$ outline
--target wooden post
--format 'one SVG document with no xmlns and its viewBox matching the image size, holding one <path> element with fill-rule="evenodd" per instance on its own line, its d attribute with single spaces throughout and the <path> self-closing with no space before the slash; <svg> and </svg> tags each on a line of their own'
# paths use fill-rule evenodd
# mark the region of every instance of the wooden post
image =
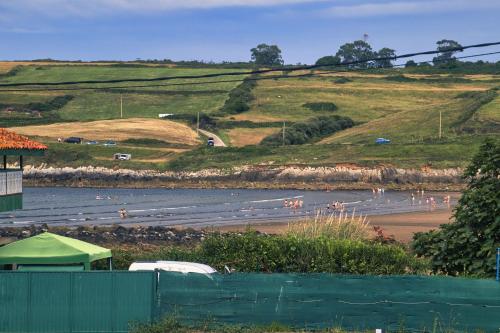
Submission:
<svg viewBox="0 0 500 333">
<path fill-rule="evenodd" d="M 22 172 L 23 168 L 23 155 L 20 155 L 19 164 L 20 167 L 19 168 Z"/>
<path fill-rule="evenodd" d="M 283 128 L 282 139 L 283 143 L 282 141 L 283 146 L 285 146 L 285 136 L 286 126 L 284 121 L 283 123 Z"/>
<path fill-rule="evenodd" d="M 439 116 L 439 139 L 441 139 L 442 135 L 442 113 L 440 109 Z"/>
</svg>

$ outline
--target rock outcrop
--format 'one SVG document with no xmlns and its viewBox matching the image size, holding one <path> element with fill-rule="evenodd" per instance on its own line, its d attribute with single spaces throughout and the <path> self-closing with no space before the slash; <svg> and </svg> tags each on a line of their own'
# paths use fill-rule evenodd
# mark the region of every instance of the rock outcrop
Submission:
<svg viewBox="0 0 500 333">
<path fill-rule="evenodd" d="M 362 185 L 366 187 L 391 184 L 408 184 L 412 185 L 425 184 L 461 184 L 461 178 L 462 170 L 457 168 L 443 169 L 406 169 L 386 167 L 377 167 L 373 168 L 353 166 L 344 166 L 340 165 L 333 167 L 275 166 L 247 166 L 230 169 L 208 169 L 197 171 L 165 171 L 120 169 L 116 170 L 99 167 L 84 167 L 74 168 L 66 167 L 60 168 L 26 167 L 24 172 L 25 178 L 31 185 L 62 185 L 84 186 L 88 185 L 119 186 L 134 183 L 147 187 L 153 185 L 147 183 L 166 184 L 181 187 L 185 184 L 187 188 L 190 184 L 208 182 L 217 182 L 224 185 L 219 187 L 235 187 L 230 184 L 255 183 L 263 183 L 271 187 L 275 184 L 285 185 L 297 183 L 320 184 L 332 184 L 353 183 Z"/>
</svg>

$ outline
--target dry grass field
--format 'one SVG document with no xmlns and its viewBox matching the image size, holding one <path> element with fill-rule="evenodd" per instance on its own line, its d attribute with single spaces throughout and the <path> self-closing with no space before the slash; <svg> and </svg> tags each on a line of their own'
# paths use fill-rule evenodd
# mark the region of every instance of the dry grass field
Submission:
<svg viewBox="0 0 500 333">
<path fill-rule="evenodd" d="M 248 145 L 256 145 L 260 143 L 264 137 L 275 133 L 281 129 L 275 128 L 235 128 L 228 131 L 228 135 L 230 139 L 232 146 L 242 147 Z"/>
<path fill-rule="evenodd" d="M 49 62 L 39 61 L 35 62 L 27 61 L 0 61 L 0 73 L 4 73 L 17 66 L 78 66 L 108 66 L 115 63 L 105 62 Z M 175 67 L 175 64 L 147 64 L 130 62 L 126 64 L 138 64 L 146 66 L 157 67 L 161 66 L 162 67 Z"/>
<path fill-rule="evenodd" d="M 126 119 L 121 119 L 84 122 L 59 123 L 48 125 L 17 127 L 11 129 L 20 134 L 33 136 L 54 138 L 71 136 L 82 137 L 88 140 L 113 140 L 120 141 L 132 138 L 147 138 L 161 140 L 174 144 L 195 145 L 199 144 L 198 137 L 195 131 L 183 124 L 171 121 L 163 120 L 140 118 L 130 118 Z"/>
</svg>

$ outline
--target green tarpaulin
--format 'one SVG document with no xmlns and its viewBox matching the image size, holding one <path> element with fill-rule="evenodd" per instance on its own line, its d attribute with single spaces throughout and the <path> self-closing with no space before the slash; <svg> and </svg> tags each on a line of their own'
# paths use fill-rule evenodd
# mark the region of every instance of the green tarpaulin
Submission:
<svg viewBox="0 0 500 333">
<path fill-rule="evenodd" d="M 20 264 L 43 265 L 56 265 L 79 264 L 84 264 L 86 270 L 90 269 L 90 263 L 96 260 L 112 257 L 111 250 L 78 240 L 46 232 L 42 234 L 12 243 L 0 248 L 0 264 Z"/>
</svg>

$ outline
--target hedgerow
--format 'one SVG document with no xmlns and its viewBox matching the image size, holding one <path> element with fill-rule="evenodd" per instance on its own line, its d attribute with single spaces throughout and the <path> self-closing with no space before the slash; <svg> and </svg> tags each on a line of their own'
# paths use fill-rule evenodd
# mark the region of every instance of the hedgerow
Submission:
<svg viewBox="0 0 500 333">
<path fill-rule="evenodd" d="M 220 113 L 225 114 L 236 114 L 244 112 L 249 110 L 250 108 L 249 104 L 251 100 L 253 100 L 252 90 L 257 84 L 255 80 L 251 78 L 244 78 L 243 82 L 229 92 L 229 98 L 225 102 L 223 106 L 220 110 Z"/>
<path fill-rule="evenodd" d="M 301 105 L 304 107 L 309 109 L 313 111 L 335 111 L 339 108 L 333 103 L 331 102 L 311 102 Z"/>
<path fill-rule="evenodd" d="M 338 240 L 324 237 L 312 238 L 299 237 L 288 235 L 265 235 L 254 232 L 248 232 L 240 234 L 211 234 L 200 245 L 193 248 L 181 247 L 156 247 L 147 249 L 129 248 L 113 248 L 114 268 L 119 269 L 127 269 L 132 262 L 138 260 L 178 260 L 204 263 L 222 271 L 226 265 L 240 272 L 274 272 L 278 273 L 299 272 L 321 272 L 351 274 L 408 274 L 424 273 L 427 269 L 426 261 L 416 259 L 403 248 L 397 245 L 387 245 L 369 241 Z"/>
<path fill-rule="evenodd" d="M 270 146 L 277 146 L 282 144 L 289 145 L 298 145 L 308 143 L 329 135 L 341 130 L 354 126 L 354 122 L 349 117 L 333 116 L 322 116 L 318 117 L 312 118 L 304 122 L 295 123 L 285 130 L 285 136 L 283 140 L 283 133 L 277 133 L 266 137 L 262 140 L 261 145 Z"/>
</svg>

